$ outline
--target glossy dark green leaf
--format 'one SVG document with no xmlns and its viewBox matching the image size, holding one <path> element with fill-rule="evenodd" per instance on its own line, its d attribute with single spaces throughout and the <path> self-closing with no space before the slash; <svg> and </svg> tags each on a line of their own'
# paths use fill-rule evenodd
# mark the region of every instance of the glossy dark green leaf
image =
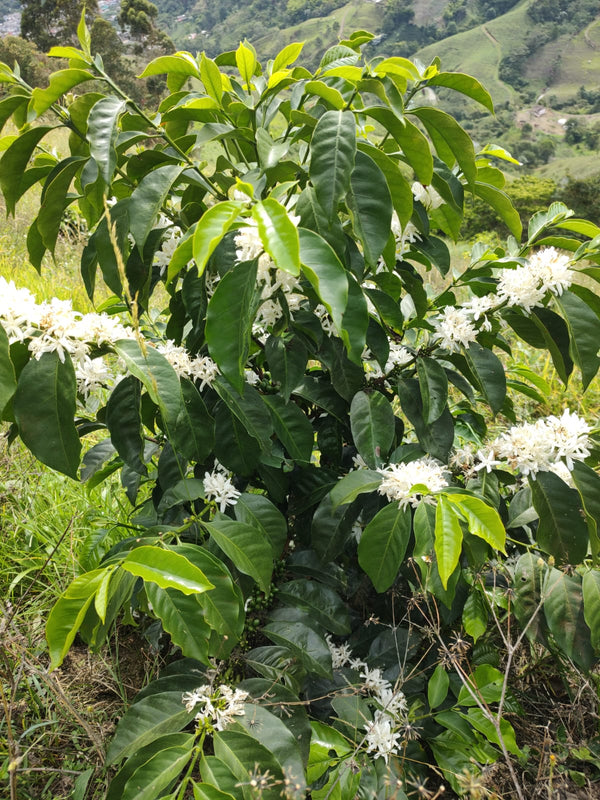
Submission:
<svg viewBox="0 0 600 800">
<path fill-rule="evenodd" d="M 431 709 L 438 707 L 445 699 L 447 695 L 449 686 L 449 677 L 447 672 L 442 664 L 438 664 L 428 682 L 427 695 L 428 693 L 428 702 Z"/>
<path fill-rule="evenodd" d="M 466 632 L 476 642 L 478 638 L 484 634 L 487 628 L 488 618 L 488 611 L 487 606 L 480 593 L 472 590 L 464 605 L 462 615 L 462 622 Z"/>
<path fill-rule="evenodd" d="M 257 440 L 262 450 L 269 452 L 271 445 L 270 439 L 273 429 L 270 413 L 258 391 L 253 386 L 245 385 L 243 397 L 235 389 L 222 379 L 218 379 L 213 383 L 213 387 L 230 410 L 242 424 L 250 435 Z"/>
<path fill-rule="evenodd" d="M 341 635 L 350 633 L 350 627 L 348 611 L 338 594 L 330 587 L 312 580 L 294 580 L 280 585 L 277 597 L 279 601 L 287 605 L 303 609 L 308 612 L 310 617 L 332 633 Z"/>
<path fill-rule="evenodd" d="M 571 474 L 576 487 L 579 492 L 588 523 L 588 529 L 591 551 L 594 562 L 597 566 L 600 552 L 600 477 L 596 471 L 583 462 L 575 461 Z"/>
<path fill-rule="evenodd" d="M 448 395 L 448 380 L 445 371 L 435 359 L 425 357 L 417 358 L 417 371 L 423 408 L 423 417 L 426 424 L 430 424 L 438 420 L 446 407 Z"/>
<path fill-rule="evenodd" d="M 74 421 L 76 406 L 76 382 L 74 369 L 68 354 L 62 362 L 57 352 L 42 353 L 39 360 L 31 359 L 20 374 L 13 400 L 13 410 L 21 438 L 25 444 L 40 461 L 76 480 L 80 460 L 81 444 Z"/>
<path fill-rule="evenodd" d="M 244 385 L 244 368 L 248 357 L 254 314 L 254 298 L 258 263 L 254 260 L 236 265 L 220 280 L 214 293 L 208 304 L 205 334 L 210 354 L 232 385 L 242 394 Z"/>
<path fill-rule="evenodd" d="M 300 383 L 305 371 L 308 359 L 308 351 L 297 335 L 288 341 L 278 336 L 270 335 L 265 345 L 265 354 L 273 380 L 280 384 L 281 395 L 287 400 L 292 392 Z"/>
<path fill-rule="evenodd" d="M 501 190 L 493 186 L 476 181 L 475 186 L 474 193 L 488 204 L 501 218 L 518 241 L 520 241 L 522 232 L 522 224 L 518 213 L 514 207 L 508 195 Z"/>
<path fill-rule="evenodd" d="M 553 556 L 559 564 L 579 564 L 585 559 L 588 547 L 588 530 L 583 514 L 579 493 L 567 485 L 559 476 L 552 472 L 538 472 L 535 478 L 530 479 L 533 504 L 539 516 L 539 521 L 536 533 L 536 542 L 543 551 Z"/>
<path fill-rule="evenodd" d="M 361 140 L 358 145 L 360 150 L 368 155 L 377 165 L 385 177 L 393 205 L 403 229 L 412 216 L 413 208 L 413 197 L 410 185 L 396 161 L 377 148 Z"/>
<path fill-rule="evenodd" d="M 342 318 L 348 299 L 348 282 L 344 268 L 334 251 L 326 241 L 319 235 L 311 231 L 301 228 L 299 232 L 300 244 L 300 255 L 303 271 L 316 293 L 331 315 L 337 330 L 341 333 L 343 327 Z"/>
<path fill-rule="evenodd" d="M 41 140 L 49 131 L 54 129 L 50 126 L 40 126 L 31 128 L 20 135 L 8 146 L 0 160 L 0 188 L 5 199 L 7 212 L 14 214 L 15 204 L 18 197 L 21 178 L 36 147 Z"/>
<path fill-rule="evenodd" d="M 154 546 L 146 545 L 132 549 L 121 563 L 121 567 L 132 574 L 141 577 L 144 581 L 156 583 L 162 589 L 176 589 L 185 595 L 192 595 L 212 589 L 213 585 L 199 568 L 194 565 L 184 556 L 173 551 Z"/>
<path fill-rule="evenodd" d="M 155 225 L 159 213 L 173 185 L 181 174 L 183 167 L 178 165 L 168 165 L 159 167 L 146 174 L 131 194 L 129 206 L 130 226 L 131 234 L 141 252 L 151 230 Z"/>
<path fill-rule="evenodd" d="M 278 784 L 284 780 L 281 766 L 273 753 L 248 733 L 231 730 L 225 730 L 214 734 L 214 748 L 215 754 L 229 769 L 238 781 L 238 787 L 236 797 L 251 800 L 255 793 L 250 785 L 250 777 L 254 772 L 258 763 L 261 772 L 269 771 L 272 781 L 270 787 L 261 791 L 263 800 L 280 800 L 280 789 Z"/>
<path fill-rule="evenodd" d="M 350 422 L 354 443 L 358 451 L 370 469 L 375 469 L 383 464 L 389 452 L 393 442 L 395 433 L 395 418 L 392 407 L 388 400 L 378 391 L 368 392 L 361 391 L 354 396 L 350 409 Z"/>
<path fill-rule="evenodd" d="M 352 471 L 342 478 L 331 491 L 331 500 L 334 508 L 340 505 L 351 503 L 359 494 L 371 492 L 378 488 L 383 478 L 380 473 L 372 470 L 359 469 Z"/>
<path fill-rule="evenodd" d="M 308 671 L 325 678 L 331 678 L 331 655 L 327 643 L 321 634 L 317 633 L 309 624 L 298 621 L 276 620 L 268 623 L 262 630 L 265 636 L 276 644 L 286 647 L 295 655 Z"/>
<path fill-rule="evenodd" d="M 14 366 L 11 360 L 8 337 L 3 327 L 0 324 L 0 418 L 2 417 L 2 413 L 16 391 L 17 383 Z"/>
<path fill-rule="evenodd" d="M 270 410 L 275 432 L 291 458 L 298 461 L 310 462 L 314 443 L 314 433 L 312 425 L 309 419 L 293 401 L 286 403 L 284 399 L 277 395 L 264 395 L 264 401 Z"/>
<path fill-rule="evenodd" d="M 409 508 L 401 508 L 398 503 L 390 503 L 380 510 L 364 529 L 358 545 L 358 556 L 359 564 L 369 576 L 377 592 L 384 592 L 392 585 L 396 578 L 406 552 L 411 531 L 411 513 Z"/>
<path fill-rule="evenodd" d="M 152 606 L 152 611 L 160 620 L 165 631 L 169 634 L 174 645 L 180 648 L 183 655 L 197 660 L 205 664 L 209 664 L 208 651 L 208 639 L 210 635 L 210 626 L 203 620 L 202 608 L 198 603 L 195 595 L 186 596 L 175 589 L 162 589 L 156 583 L 150 582 L 145 585 L 146 594 Z"/>
<path fill-rule="evenodd" d="M 94 104 L 89 114 L 87 132 L 90 145 L 90 154 L 97 164 L 101 176 L 106 184 L 110 185 L 113 176 L 117 161 L 116 145 L 118 133 L 118 125 L 119 119 L 125 108 L 125 101 L 115 96 L 109 96 L 103 98 Z"/>
<path fill-rule="evenodd" d="M 581 579 L 579 575 L 570 576 L 551 566 L 548 572 L 543 589 L 544 597 L 543 611 L 550 631 L 560 650 L 584 669 L 589 669 L 594 661 L 590 630 L 586 622 L 584 612 L 584 598 Z"/>
<path fill-rule="evenodd" d="M 141 383 L 133 376 L 127 376 L 118 383 L 111 394 L 106 407 L 106 422 L 111 438 L 112 443 L 122 459 L 131 469 L 140 474 L 146 474 L 147 470 L 143 461 L 144 445 L 141 422 Z"/>
<path fill-rule="evenodd" d="M 582 581 L 582 587 L 584 606 L 584 618 L 590 630 L 592 644 L 596 652 L 600 647 L 600 571 L 597 569 L 592 569 L 584 573 Z"/>
<path fill-rule="evenodd" d="M 169 432 L 170 441 L 175 450 L 191 460 L 202 463 L 211 452 L 215 442 L 215 423 L 206 406 L 196 386 L 189 379 L 180 379 L 180 392 L 181 402 L 178 416 L 170 427 Z"/>
<path fill-rule="evenodd" d="M 248 431 L 246 427 L 229 409 L 225 404 L 221 403 L 217 408 L 215 418 L 215 438 L 214 453 L 219 462 L 229 470 L 239 475 L 247 477 L 253 475 L 259 465 L 261 458 L 261 450 L 259 442 Z"/>
<path fill-rule="evenodd" d="M 353 114 L 348 111 L 330 110 L 321 116 L 316 126 L 311 139 L 311 158 L 309 174 L 319 202 L 330 221 L 336 216 L 338 205 L 348 191 L 356 153 L 356 125 Z"/>
<path fill-rule="evenodd" d="M 325 496 L 314 513 L 311 526 L 311 536 L 312 546 L 324 564 L 336 558 L 345 548 L 352 532 L 352 526 L 358 514 L 351 505 L 333 505 L 330 493 Z"/>
<path fill-rule="evenodd" d="M 584 392 L 600 368 L 600 359 L 598 355 L 598 343 L 600 339 L 600 320 L 592 308 L 573 292 L 565 291 L 556 301 L 566 321 L 569 332 L 570 342 L 570 355 L 581 371 Z"/>
<path fill-rule="evenodd" d="M 236 518 L 239 521 L 257 528 L 265 534 L 271 545 L 274 557 L 278 558 L 283 550 L 288 535 L 286 518 L 269 499 L 263 495 L 243 492 L 237 500 L 234 510 Z"/>
<path fill-rule="evenodd" d="M 119 722 L 115 734 L 108 747 L 106 757 L 107 764 L 116 764 L 124 758 L 132 755 L 164 734 L 179 732 L 194 718 L 195 710 L 187 711 L 182 699 L 182 691 L 162 691 L 143 698 L 131 705 Z"/>
<path fill-rule="evenodd" d="M 477 379 L 481 393 L 492 410 L 494 414 L 498 413 L 503 406 L 506 395 L 506 378 L 503 365 L 499 358 L 489 349 L 482 346 L 476 342 L 472 342 L 465 350 L 465 356 L 471 370 Z"/>
<path fill-rule="evenodd" d="M 39 116 L 49 109 L 60 97 L 68 92 L 76 86 L 87 81 L 93 80 L 95 76 L 89 71 L 78 69 L 64 69 L 51 74 L 48 87 L 44 88 L 38 87 L 34 88 L 31 95 L 30 108 L 36 116 Z"/>
<path fill-rule="evenodd" d="M 555 368 L 562 382 L 566 385 L 573 368 L 573 362 L 570 355 L 570 339 L 567 325 L 561 317 L 550 309 L 544 307 L 534 309 L 531 315 L 531 319 L 541 335 L 544 343 L 550 354 Z"/>
<path fill-rule="evenodd" d="M 512 606 L 516 617 L 522 629 L 527 626 L 526 632 L 531 641 L 537 640 L 546 645 L 546 626 L 542 607 L 543 589 L 546 577 L 547 565 L 539 556 L 532 552 L 527 552 L 518 559 L 514 572 L 514 597 Z"/>
<path fill-rule="evenodd" d="M 221 513 L 217 513 L 211 523 L 202 523 L 217 545 L 241 572 L 254 578 L 263 592 L 267 591 L 270 583 L 273 566 L 273 552 L 266 534 L 256 527 L 245 523 L 233 520 Z"/>
<path fill-rule="evenodd" d="M 475 163 L 475 154 L 471 138 L 456 121 L 453 117 L 440 109 L 432 107 L 421 107 L 410 111 L 422 122 L 430 136 L 439 157 L 451 168 L 457 162 L 468 183 L 473 184 L 476 178 L 477 170 Z"/>
<path fill-rule="evenodd" d="M 392 202 L 385 176 L 374 160 L 359 150 L 356 154 L 355 165 L 350 178 L 350 186 L 347 198 L 347 203 L 350 213 L 355 234 L 362 243 L 365 260 L 368 265 L 375 265 L 385 246 L 390 233 L 392 213 Z"/>
</svg>

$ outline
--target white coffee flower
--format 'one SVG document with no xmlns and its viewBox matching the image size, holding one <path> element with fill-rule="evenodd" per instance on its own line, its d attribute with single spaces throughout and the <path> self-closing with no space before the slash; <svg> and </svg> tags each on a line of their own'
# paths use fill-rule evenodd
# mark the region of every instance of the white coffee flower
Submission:
<svg viewBox="0 0 600 800">
<path fill-rule="evenodd" d="M 332 657 L 332 669 L 338 669 L 348 665 L 352 658 L 352 651 L 347 643 L 343 643 L 340 645 L 336 645 L 329 634 L 325 634 L 325 638 Z"/>
<path fill-rule="evenodd" d="M 569 269 L 570 261 L 568 256 L 560 253 L 553 247 L 543 248 L 529 256 L 529 267 L 541 283 L 541 289 L 544 293 L 548 291 L 560 296 L 563 292 L 569 288 L 573 281 L 574 275 L 573 271 Z"/>
<path fill-rule="evenodd" d="M 216 363 L 208 356 L 198 356 L 191 361 L 190 370 L 190 376 L 196 380 L 200 380 L 200 391 L 206 386 L 211 385 L 219 374 L 219 369 Z"/>
<path fill-rule="evenodd" d="M 500 301 L 506 301 L 507 305 L 521 307 L 529 314 L 534 307 L 541 305 L 546 291 L 540 287 L 540 282 L 537 273 L 528 266 L 521 266 L 514 269 L 505 269 L 501 271 L 497 287 L 497 296 Z"/>
<path fill-rule="evenodd" d="M 477 332 L 470 320 L 467 312 L 459 307 L 446 306 L 443 311 L 442 315 L 432 321 L 434 327 L 436 331 L 434 335 L 434 340 L 440 343 L 443 348 L 451 352 L 455 352 L 459 350 L 461 346 L 467 347 L 472 342 L 476 341 Z"/>
<path fill-rule="evenodd" d="M 449 485 L 444 476 L 443 467 L 432 459 L 427 457 L 407 463 L 393 464 L 377 470 L 384 477 L 378 488 L 379 493 L 386 496 L 391 502 L 398 501 L 401 508 L 405 508 L 409 505 L 416 507 L 421 500 L 431 503 L 435 502 L 433 495 Z"/>
<path fill-rule="evenodd" d="M 217 468 L 211 472 L 205 472 L 203 481 L 205 496 L 208 500 L 213 499 L 219 506 L 220 511 L 224 512 L 227 506 L 235 505 L 241 493 L 237 490 L 229 476 Z"/>
<path fill-rule="evenodd" d="M 444 201 L 437 191 L 431 186 L 425 186 L 418 182 L 413 182 L 412 187 L 412 193 L 415 199 L 420 202 L 424 206 L 426 210 L 433 210 L 441 206 L 444 202 Z"/>
<path fill-rule="evenodd" d="M 376 693 L 385 690 L 391 689 L 391 685 L 389 681 L 383 677 L 381 669 L 377 668 L 370 669 L 365 663 L 360 675 L 363 681 L 363 690 L 364 690 Z"/>
<path fill-rule="evenodd" d="M 385 687 L 381 687 L 375 694 L 375 698 L 380 705 L 383 712 L 395 719 L 402 717 L 408 712 L 408 704 L 405 696 L 403 692 L 399 691 L 394 692 L 391 688 Z"/>
<path fill-rule="evenodd" d="M 393 730 L 394 723 L 393 719 L 388 715 L 380 711 L 376 711 L 372 722 L 369 722 L 364 725 L 366 732 L 365 738 L 366 752 L 374 754 L 374 759 L 382 757 L 388 764 L 389 756 L 397 753 L 399 744 L 402 738 L 400 733 Z"/>
<path fill-rule="evenodd" d="M 194 718 L 199 725 L 219 731 L 223 730 L 234 721 L 234 716 L 243 716 L 245 712 L 244 703 L 248 696 L 248 692 L 237 688 L 234 690 L 222 683 L 216 690 L 208 683 L 190 692 L 183 693 L 182 700 L 188 712 L 192 712 L 197 706 L 202 706 Z"/>
</svg>

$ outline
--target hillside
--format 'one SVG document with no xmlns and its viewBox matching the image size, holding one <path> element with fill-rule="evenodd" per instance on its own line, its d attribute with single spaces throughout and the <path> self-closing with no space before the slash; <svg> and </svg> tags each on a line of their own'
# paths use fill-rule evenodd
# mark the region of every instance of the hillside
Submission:
<svg viewBox="0 0 600 800">
<path fill-rule="evenodd" d="M 315 68 L 326 48 L 357 28 L 370 30 L 378 36 L 367 52 L 368 56 L 399 54 L 415 57 L 427 64 L 437 55 L 445 69 L 463 71 L 476 76 L 491 92 L 497 111 L 494 119 L 471 104 L 453 108 L 469 131 L 481 141 L 499 140 L 521 157 L 529 169 L 541 168 L 554 156 L 559 156 L 557 175 L 593 171 L 600 130 L 600 10 L 595 0 L 439 0 L 414 0 L 412 6 L 404 0 L 312 0 L 309 4 L 303 0 L 252 0 L 242 5 L 229 0 L 198 0 L 194 6 L 189 0 L 158 0 L 162 22 L 181 49 L 206 50 L 210 55 L 236 47 L 240 40 L 251 39 L 261 59 L 272 57 L 282 46 L 293 41 L 305 41 L 305 60 Z"/>
</svg>

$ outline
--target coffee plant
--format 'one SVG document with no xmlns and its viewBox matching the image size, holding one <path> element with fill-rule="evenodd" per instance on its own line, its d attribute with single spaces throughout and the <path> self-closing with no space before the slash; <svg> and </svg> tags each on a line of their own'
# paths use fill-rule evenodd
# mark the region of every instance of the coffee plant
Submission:
<svg viewBox="0 0 600 800">
<path fill-rule="evenodd" d="M 570 410 L 541 417 L 547 383 L 532 368 L 509 361 L 518 340 L 547 353 L 565 386 L 576 367 L 586 389 L 600 366 L 600 298 L 592 288 L 600 279 L 600 229 L 557 203 L 532 218 L 524 235 L 497 164 L 512 157 L 497 146 L 478 149 L 458 123 L 428 100 L 437 86 L 456 91 L 493 112 L 490 95 L 474 78 L 398 57 L 363 59 L 360 48 L 373 37 L 362 30 L 328 50 L 315 74 L 297 64 L 303 45 L 291 43 L 263 67 L 248 42 L 214 59 L 182 52 L 152 60 L 141 77 L 165 75 L 169 93 L 156 110 L 139 107 L 105 72 L 82 19 L 78 48 L 56 46 L 49 55 L 68 61 L 43 88 L 29 88 L 16 69 L 0 64 L 0 119 L 16 126 L 1 142 L 0 185 L 9 214 L 27 191 L 41 186 L 39 211 L 27 234 L 28 257 L 37 269 L 55 250 L 65 213 L 87 231 L 80 274 L 91 299 L 101 279 L 112 295 L 92 314 L 79 314 L 64 300 L 38 304 L 30 293 L 3 280 L 0 296 L 0 410 L 10 432 L 48 466 L 94 487 L 117 472 L 131 507 L 129 525 L 91 532 L 80 556 L 82 571 L 57 601 L 46 623 L 51 670 L 60 666 L 77 634 L 94 650 L 103 646 L 116 624 L 137 624 L 166 656 L 164 671 L 141 691 L 119 722 L 106 755 L 111 779 L 106 800 L 273 798 L 403 798 L 434 772 L 460 796 L 489 764 L 504 762 L 519 796 L 524 797 L 515 766 L 523 751 L 511 722 L 522 710 L 510 683 L 515 652 L 535 644 L 589 672 L 600 653 L 600 453 L 593 425 Z M 512 232 L 504 248 L 476 245 L 466 269 L 453 268 L 446 240 L 458 237 L 465 206 L 473 196 L 490 205 Z M 69 154 L 57 155 L 45 142 L 56 129 L 68 130 Z"/>
</svg>

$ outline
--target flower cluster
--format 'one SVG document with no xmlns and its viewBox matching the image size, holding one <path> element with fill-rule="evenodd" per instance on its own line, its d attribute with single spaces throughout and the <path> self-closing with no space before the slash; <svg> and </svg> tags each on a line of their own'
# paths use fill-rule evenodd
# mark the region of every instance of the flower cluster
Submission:
<svg viewBox="0 0 600 800">
<path fill-rule="evenodd" d="M 569 256 L 561 254 L 553 247 L 541 249 L 529 257 L 527 265 L 521 266 L 514 269 L 503 269 L 500 274 L 497 289 L 498 299 L 502 302 L 506 301 L 509 306 L 519 306 L 529 313 L 534 307 L 541 305 L 544 297 L 549 292 L 560 296 L 571 285 L 574 275 L 573 271 L 569 269 Z"/>
<path fill-rule="evenodd" d="M 391 464 L 377 471 L 384 477 L 378 488 L 378 493 L 384 495 L 392 502 L 398 501 L 401 508 L 405 508 L 409 505 L 416 507 L 421 500 L 431 503 L 435 501 L 432 495 L 449 485 L 444 476 L 444 468 L 432 459 L 427 457 L 407 463 Z"/>
<path fill-rule="evenodd" d="M 354 658 L 347 642 L 340 645 L 333 643 L 330 636 L 325 636 L 332 656 L 332 665 L 335 670 L 346 666 L 359 671 L 361 693 L 368 695 L 370 701 L 375 705 L 374 718 L 365 724 L 364 744 L 367 753 L 373 753 L 375 759 L 382 757 L 387 763 L 390 756 L 398 752 L 399 743 L 404 739 L 400 729 L 407 722 L 408 706 L 404 692 L 394 690 L 390 682 L 385 678 L 379 668 L 370 668 L 362 659 Z"/>
<path fill-rule="evenodd" d="M 205 684 L 190 692 L 185 692 L 182 696 L 182 700 L 188 712 L 192 711 L 198 706 L 202 706 L 194 718 L 200 726 L 221 731 L 232 722 L 234 716 L 243 716 L 245 712 L 244 703 L 249 693 L 238 688 L 234 690 L 229 686 L 222 684 L 215 690 L 211 684 Z"/>
<path fill-rule="evenodd" d="M 230 475 L 224 467 L 217 462 L 215 469 L 211 472 L 205 472 L 203 481 L 205 497 L 208 500 L 214 500 L 219 506 L 220 511 L 224 512 L 227 506 L 235 505 L 241 493 L 235 488 Z"/>
<path fill-rule="evenodd" d="M 412 187 L 412 192 L 414 199 L 422 204 L 426 210 L 434 210 L 441 206 L 444 202 L 444 201 L 437 191 L 431 186 L 426 186 L 418 182 L 413 182 Z"/>
<path fill-rule="evenodd" d="M 477 331 L 469 318 L 472 312 L 459 307 L 447 306 L 443 309 L 443 314 L 432 322 L 435 329 L 434 339 L 445 349 L 451 352 L 455 352 L 459 350 L 461 346 L 467 346 L 476 340 Z"/>
<path fill-rule="evenodd" d="M 530 475 L 535 476 L 538 471 L 555 471 L 560 475 L 565 474 L 561 464 L 569 470 L 573 469 L 575 460 L 583 460 L 590 455 L 589 425 L 574 413 L 566 409 L 560 417 L 552 416 L 529 423 L 514 426 L 494 440 L 487 450 L 480 450 L 477 454 L 478 463 L 474 469 L 491 471 L 495 466 L 508 466 L 525 476 Z"/>
<path fill-rule="evenodd" d="M 200 381 L 200 389 L 202 389 L 207 385 L 211 385 L 220 372 L 215 362 L 209 356 L 201 356 L 191 357 L 184 347 L 177 345 L 170 339 L 165 342 L 160 342 L 155 345 L 156 349 L 161 353 L 171 365 L 180 378 L 182 377 Z"/>
</svg>

